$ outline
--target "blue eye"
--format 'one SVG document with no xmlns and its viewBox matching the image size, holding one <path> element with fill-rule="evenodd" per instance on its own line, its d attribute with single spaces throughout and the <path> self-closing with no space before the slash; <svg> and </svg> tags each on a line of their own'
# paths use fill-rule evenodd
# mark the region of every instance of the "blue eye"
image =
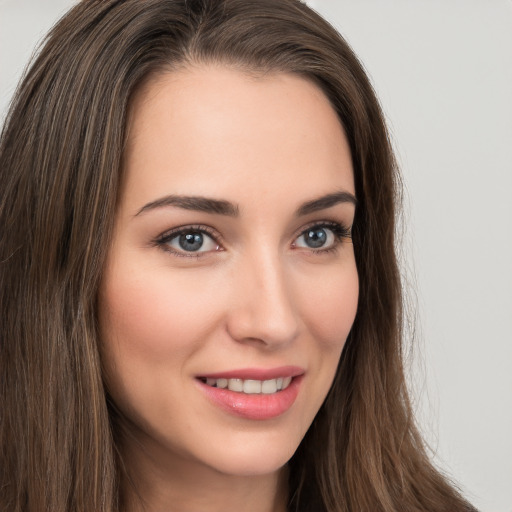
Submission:
<svg viewBox="0 0 512 512">
<path fill-rule="evenodd" d="M 312 226 L 301 233 L 301 234 L 296 240 L 293 246 L 297 247 L 318 250 L 327 250 L 336 247 L 339 242 L 344 238 L 351 238 L 350 230 L 339 224 L 322 224 L 318 225 Z"/>
<path fill-rule="evenodd" d="M 319 248 L 331 243 L 331 238 L 334 238 L 331 231 L 323 228 L 318 229 L 310 230 L 303 235 L 306 245 L 312 248 Z"/>
<path fill-rule="evenodd" d="M 176 253 L 185 255 L 188 253 L 201 253 L 218 250 L 219 249 L 219 245 L 209 234 L 202 230 L 196 229 L 188 228 L 165 235 L 159 242 L 160 244 L 165 246 L 173 252 Z"/>
<path fill-rule="evenodd" d="M 182 234 L 177 237 L 178 243 L 181 249 L 188 251 L 198 251 L 203 245 L 204 241 L 204 237 L 202 233 L 188 233 L 186 234 Z"/>
<path fill-rule="evenodd" d="M 314 227 L 307 230 L 300 235 L 297 240 L 296 246 L 300 247 L 304 247 L 312 249 L 319 249 L 328 247 L 332 246 L 335 241 L 335 237 L 333 231 L 325 227 Z"/>
</svg>

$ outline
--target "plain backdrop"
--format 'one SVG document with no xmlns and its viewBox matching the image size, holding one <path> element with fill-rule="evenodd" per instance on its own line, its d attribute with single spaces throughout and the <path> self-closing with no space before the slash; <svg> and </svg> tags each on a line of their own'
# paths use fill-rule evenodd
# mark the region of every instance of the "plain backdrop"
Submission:
<svg viewBox="0 0 512 512">
<path fill-rule="evenodd" d="M 459 483 L 470 500 L 484 512 L 512 512 L 512 0 L 309 0 L 309 4 L 330 20 L 351 44 L 368 71 L 384 109 L 404 177 L 405 199 L 405 220 L 402 264 L 416 321 L 410 370 L 415 407 L 423 430 L 436 455 L 437 463 Z M 0 123 L 3 119 L 17 82 L 36 45 L 56 19 L 75 2 L 68 0 L 0 0 Z"/>
</svg>

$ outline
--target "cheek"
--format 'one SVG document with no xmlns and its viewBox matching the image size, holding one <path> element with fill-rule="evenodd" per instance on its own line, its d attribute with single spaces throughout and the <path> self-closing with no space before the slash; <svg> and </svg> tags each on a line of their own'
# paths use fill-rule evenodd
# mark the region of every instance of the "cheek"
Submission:
<svg viewBox="0 0 512 512">
<path fill-rule="evenodd" d="M 194 353 L 200 351 L 216 325 L 218 314 L 211 300 L 210 286 L 199 276 L 174 274 L 160 265 L 150 267 L 130 262 L 123 263 L 119 260 L 105 272 L 99 296 L 99 316 L 102 345 L 102 358 L 106 371 L 107 386 L 116 403 L 124 413 L 138 424 L 148 426 L 145 422 L 158 409 L 160 416 L 165 416 L 166 403 L 160 390 L 178 387 L 181 379 L 189 370 L 187 364 L 193 357 Z"/>
<path fill-rule="evenodd" d="M 297 296 L 301 306 L 301 316 L 309 335 L 306 339 L 310 342 L 303 344 L 303 349 L 307 354 L 309 376 L 310 374 L 308 396 L 305 400 L 301 424 L 304 432 L 308 429 L 329 391 L 334 380 L 340 357 L 348 335 L 352 327 L 356 315 L 359 291 L 359 282 L 355 262 L 345 261 L 341 264 L 323 269 L 317 273 L 314 280 L 309 279 L 302 282 L 302 287 Z"/>
<path fill-rule="evenodd" d="M 119 345 L 123 352 L 127 355 L 145 360 L 154 359 L 156 363 L 162 362 L 166 359 L 178 360 L 181 354 L 190 353 L 212 328 L 214 304 L 207 298 L 210 296 L 203 280 L 191 274 L 187 276 L 170 276 L 166 279 L 166 273 L 160 269 L 142 272 L 139 267 L 138 271 L 130 268 L 105 277 L 100 296 L 100 320 L 104 342 Z"/>
<path fill-rule="evenodd" d="M 302 308 L 302 315 L 313 337 L 317 342 L 320 350 L 324 350 L 332 354 L 341 352 L 356 315 L 359 291 L 359 281 L 355 262 L 342 266 L 336 271 L 330 271 L 323 276 L 319 276 L 315 283 L 304 283 L 303 291 L 301 295 Z"/>
</svg>

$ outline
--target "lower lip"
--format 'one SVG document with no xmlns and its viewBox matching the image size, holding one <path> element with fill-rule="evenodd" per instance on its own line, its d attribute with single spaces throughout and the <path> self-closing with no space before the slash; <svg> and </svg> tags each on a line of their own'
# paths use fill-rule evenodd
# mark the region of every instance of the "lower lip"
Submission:
<svg viewBox="0 0 512 512">
<path fill-rule="evenodd" d="M 265 420 L 275 418 L 283 414 L 290 409 L 297 397 L 302 379 L 302 375 L 293 378 L 289 386 L 284 390 L 271 394 L 247 394 L 239 392 L 235 392 L 228 389 L 209 386 L 201 381 L 197 381 L 201 389 L 212 402 L 223 410 L 240 417 L 252 420 Z"/>
</svg>

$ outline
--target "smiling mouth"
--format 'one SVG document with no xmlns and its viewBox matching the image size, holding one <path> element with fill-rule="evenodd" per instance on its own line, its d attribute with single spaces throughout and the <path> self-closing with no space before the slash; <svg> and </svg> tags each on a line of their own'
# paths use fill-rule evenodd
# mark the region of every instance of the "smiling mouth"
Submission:
<svg viewBox="0 0 512 512">
<path fill-rule="evenodd" d="M 208 375 L 201 375 L 196 377 L 200 389 L 213 404 L 232 415 L 251 420 L 269 420 L 285 414 L 293 405 L 299 393 L 305 372 L 302 368 L 295 366 L 285 366 L 271 369 L 249 368 L 230 370 Z"/>
<path fill-rule="evenodd" d="M 291 375 L 286 377 L 279 377 L 274 379 L 262 380 L 231 378 L 212 378 L 200 377 L 199 380 L 210 387 L 223 389 L 227 389 L 231 391 L 246 394 L 258 394 L 271 395 L 287 389 L 292 381 Z"/>
</svg>

